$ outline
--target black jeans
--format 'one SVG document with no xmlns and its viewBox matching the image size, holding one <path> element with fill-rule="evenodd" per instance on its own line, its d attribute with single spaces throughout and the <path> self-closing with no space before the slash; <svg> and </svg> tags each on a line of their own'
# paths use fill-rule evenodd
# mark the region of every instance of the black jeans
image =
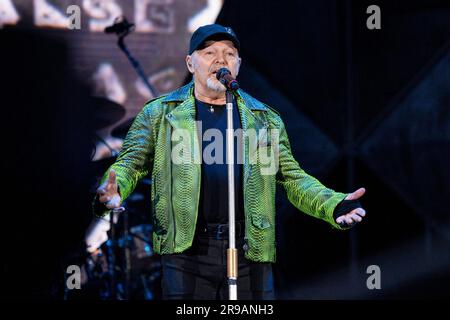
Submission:
<svg viewBox="0 0 450 320">
<path fill-rule="evenodd" d="M 178 299 L 195 300 L 199 299 L 214 300 L 228 300 L 227 265 L 226 251 L 229 240 L 205 234 L 197 234 L 192 247 L 181 254 L 161 255 L 162 271 L 162 287 L 163 299 Z M 261 300 L 274 299 L 274 293 L 272 267 L 271 263 L 260 263 L 247 260 L 244 256 L 244 238 L 240 235 L 236 240 L 236 248 L 238 248 L 238 269 L 237 292 L 239 300 Z"/>
</svg>

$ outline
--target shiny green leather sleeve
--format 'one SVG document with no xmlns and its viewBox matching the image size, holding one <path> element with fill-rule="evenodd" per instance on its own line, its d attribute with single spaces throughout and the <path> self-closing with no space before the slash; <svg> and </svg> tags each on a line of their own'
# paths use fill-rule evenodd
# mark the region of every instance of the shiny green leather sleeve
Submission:
<svg viewBox="0 0 450 320">
<path fill-rule="evenodd" d="M 334 209 L 348 194 L 336 192 L 326 187 L 315 178 L 307 174 L 299 165 L 292 155 L 290 144 L 286 130 L 283 121 L 278 116 L 278 126 L 280 130 L 279 145 L 279 170 L 277 174 L 277 183 L 283 185 L 289 200 L 296 208 L 309 215 L 326 221 L 334 227 L 338 229 L 343 229 L 334 221 L 333 214 Z"/>
<path fill-rule="evenodd" d="M 123 202 L 133 191 L 139 180 L 147 175 L 153 163 L 154 147 L 154 139 L 152 135 L 151 113 L 152 103 L 148 103 L 144 108 L 137 116 L 132 125 L 124 141 L 122 148 L 116 161 L 103 176 L 102 183 L 107 179 L 111 169 L 115 170 L 120 193 Z"/>
</svg>

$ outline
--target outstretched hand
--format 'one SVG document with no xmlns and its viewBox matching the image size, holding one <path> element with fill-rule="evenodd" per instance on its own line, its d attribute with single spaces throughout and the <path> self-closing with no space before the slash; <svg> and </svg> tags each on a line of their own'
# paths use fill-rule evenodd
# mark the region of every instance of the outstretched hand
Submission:
<svg viewBox="0 0 450 320">
<path fill-rule="evenodd" d="M 353 224 L 361 222 L 363 218 L 366 214 L 365 210 L 363 208 L 359 207 L 354 209 L 347 213 L 341 216 L 340 216 L 336 219 L 336 223 L 340 224 L 345 223 L 348 225 L 353 225 Z M 356 200 L 362 197 L 364 194 L 366 190 L 363 188 L 359 188 L 359 189 L 348 195 L 347 196 L 344 200 Z"/>
<path fill-rule="evenodd" d="M 99 201 L 105 205 L 108 209 L 112 209 L 119 208 L 121 204 L 121 197 L 118 191 L 118 187 L 116 179 L 116 174 L 114 170 L 110 170 L 108 180 L 105 181 L 97 190 L 98 197 Z"/>
</svg>

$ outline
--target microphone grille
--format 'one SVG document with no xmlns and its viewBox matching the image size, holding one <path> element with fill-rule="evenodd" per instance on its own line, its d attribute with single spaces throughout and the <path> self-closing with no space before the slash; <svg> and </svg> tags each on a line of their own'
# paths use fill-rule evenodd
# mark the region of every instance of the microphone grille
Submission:
<svg viewBox="0 0 450 320">
<path fill-rule="evenodd" d="M 231 73 L 227 68 L 223 67 L 224 68 L 220 68 L 217 72 L 216 76 L 219 81 L 223 76 L 227 74 L 231 74 Z"/>
</svg>

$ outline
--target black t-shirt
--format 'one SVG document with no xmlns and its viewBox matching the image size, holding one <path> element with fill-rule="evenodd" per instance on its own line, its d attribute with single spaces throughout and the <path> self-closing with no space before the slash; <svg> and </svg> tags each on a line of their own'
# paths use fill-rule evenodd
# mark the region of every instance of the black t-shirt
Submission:
<svg viewBox="0 0 450 320">
<path fill-rule="evenodd" d="M 196 120 L 201 122 L 198 128 L 202 144 L 201 187 L 199 209 L 199 223 L 228 223 L 228 178 L 226 158 L 226 140 L 227 114 L 225 105 L 212 105 L 196 100 Z M 242 160 L 238 158 L 238 148 L 242 150 L 241 140 L 235 134 L 234 143 L 234 167 L 235 189 L 235 220 L 244 220 L 243 192 L 242 173 Z M 239 114 L 236 102 L 234 100 L 233 111 L 233 124 L 234 130 L 242 128 Z M 222 144 L 221 152 L 219 152 L 220 146 L 219 140 Z"/>
</svg>

